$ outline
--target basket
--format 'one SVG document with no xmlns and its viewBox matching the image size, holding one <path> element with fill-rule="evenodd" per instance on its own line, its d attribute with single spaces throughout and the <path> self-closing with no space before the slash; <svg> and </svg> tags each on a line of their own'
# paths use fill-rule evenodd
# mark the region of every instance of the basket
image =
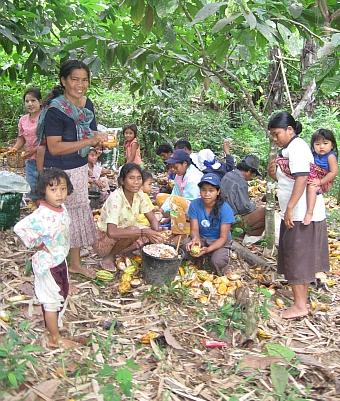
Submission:
<svg viewBox="0 0 340 401">
<path fill-rule="evenodd" d="M 25 161 L 22 157 L 21 154 L 16 152 L 17 153 L 7 154 L 6 157 L 7 161 L 7 165 L 12 168 L 23 168 L 25 165 Z"/>
<path fill-rule="evenodd" d="M 5 230 L 14 226 L 19 219 L 20 215 L 20 206 L 22 198 L 22 194 L 18 193 L 5 193 L 0 195 L 0 230 Z"/>
</svg>

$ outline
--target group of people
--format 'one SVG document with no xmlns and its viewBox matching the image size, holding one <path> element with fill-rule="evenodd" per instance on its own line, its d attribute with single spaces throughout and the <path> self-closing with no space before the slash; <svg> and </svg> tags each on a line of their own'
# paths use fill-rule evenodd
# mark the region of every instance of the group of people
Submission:
<svg viewBox="0 0 340 401">
<path fill-rule="evenodd" d="M 188 255 L 196 247 L 195 258 L 209 257 L 214 268 L 221 276 L 227 271 L 231 236 L 230 231 L 236 215 L 240 216 L 249 235 L 261 235 L 264 229 L 265 216 L 264 207 L 258 207 L 249 199 L 247 182 L 260 174 L 258 157 L 249 154 L 235 166 L 228 140 L 223 145 L 226 159 L 221 163 L 208 148 L 194 154 L 189 141 L 179 140 L 173 149 L 168 143 L 159 147 L 156 152 L 166 163 L 168 175 L 175 181 L 171 193 L 158 193 L 155 206 L 148 197 L 153 179 L 151 174 L 142 169 L 140 146 L 137 139 L 137 128 L 134 124 L 124 127 L 125 164 L 121 167 L 118 182 L 119 187 L 106 198 L 96 228 L 88 201 L 89 157 L 97 157 L 97 151 L 107 139 L 107 134 L 98 131 L 92 102 L 86 95 L 90 80 L 90 72 L 86 64 L 77 60 L 68 60 L 61 65 L 59 76 L 61 86 L 55 87 L 43 103 L 39 93 L 25 92 L 24 100 L 28 114 L 19 121 L 19 136 L 14 147 L 17 151 L 26 144 L 26 175 L 32 191 L 40 201 L 38 209 L 18 223 L 14 230 L 27 246 L 38 250 L 32 258 L 36 294 L 43 307 L 45 321 L 49 334 L 49 346 L 57 346 L 63 341 L 58 330 L 58 313 L 68 293 L 68 271 L 93 277 L 93 272 L 81 264 L 80 248 L 91 245 L 102 258 L 103 268 L 111 269 L 115 256 L 146 242 L 159 243 L 164 240 L 155 211 L 171 221 L 173 233 L 189 236 L 184 243 Z M 293 290 L 294 304 L 283 313 L 283 318 L 294 318 L 308 314 L 307 291 L 309 283 L 313 281 L 315 272 L 329 270 L 325 209 L 322 193 L 329 189 L 337 173 L 337 147 L 333 133 L 325 129 L 318 130 L 312 137 L 312 149 L 299 137 L 302 127 L 289 113 L 281 112 L 270 119 L 268 128 L 273 141 L 282 149 L 278 158 L 269 164 L 268 172 L 278 183 L 278 196 L 282 219 L 281 224 L 278 263 L 278 271 L 284 274 Z M 302 245 L 308 241 L 311 245 L 308 250 Z M 94 178 L 100 180 L 100 173 Z"/>
</svg>

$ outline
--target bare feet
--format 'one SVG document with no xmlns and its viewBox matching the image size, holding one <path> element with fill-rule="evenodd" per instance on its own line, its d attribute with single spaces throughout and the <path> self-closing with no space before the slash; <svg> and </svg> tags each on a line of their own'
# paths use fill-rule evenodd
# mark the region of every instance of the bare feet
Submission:
<svg viewBox="0 0 340 401">
<path fill-rule="evenodd" d="M 292 305 L 292 306 L 283 311 L 282 316 L 283 319 L 293 319 L 303 317 L 308 315 L 309 311 L 307 307 L 307 306 L 303 308 L 300 308 L 295 305 Z"/>
<path fill-rule="evenodd" d="M 79 343 L 66 338 L 60 338 L 59 343 L 58 341 L 59 348 L 67 349 L 71 349 L 76 348 L 81 346 L 81 344 Z"/>
<path fill-rule="evenodd" d="M 91 279 L 94 279 L 96 273 L 94 269 L 92 270 L 85 268 L 87 267 L 77 266 L 69 266 L 69 272 L 72 273 L 79 274 Z"/>
<path fill-rule="evenodd" d="M 303 223 L 305 225 L 309 225 L 311 223 L 312 219 L 313 213 L 307 212 L 304 218 Z"/>
<path fill-rule="evenodd" d="M 80 292 L 79 288 L 75 287 L 77 286 L 71 285 L 69 287 L 69 294 L 70 296 L 75 295 L 76 295 Z"/>
<path fill-rule="evenodd" d="M 114 272 L 116 271 L 116 267 L 114 262 L 111 258 L 107 257 L 104 257 L 101 262 L 101 267 L 105 270 L 106 270 Z"/>
<path fill-rule="evenodd" d="M 58 339 L 54 339 L 54 338 L 48 335 L 47 335 L 43 337 L 41 342 L 42 342 L 43 347 L 51 349 L 56 349 L 60 348 L 65 349 L 69 349 L 76 348 L 81 346 L 81 344 L 79 343 L 66 338 L 59 337 Z"/>
</svg>

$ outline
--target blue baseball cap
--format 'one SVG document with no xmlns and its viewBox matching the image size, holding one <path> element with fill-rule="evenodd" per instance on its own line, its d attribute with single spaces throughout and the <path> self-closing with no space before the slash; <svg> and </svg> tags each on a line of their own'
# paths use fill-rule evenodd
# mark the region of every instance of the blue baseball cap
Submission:
<svg viewBox="0 0 340 401">
<path fill-rule="evenodd" d="M 189 165 L 191 162 L 191 160 L 190 155 L 183 150 L 181 149 L 177 150 L 175 150 L 170 158 L 166 160 L 166 163 L 171 165 L 172 164 L 187 162 Z"/>
<path fill-rule="evenodd" d="M 200 187 L 205 183 L 209 184 L 216 187 L 220 188 L 220 184 L 221 182 L 220 178 L 217 174 L 211 173 L 207 173 L 202 176 L 201 180 L 198 185 Z"/>
</svg>

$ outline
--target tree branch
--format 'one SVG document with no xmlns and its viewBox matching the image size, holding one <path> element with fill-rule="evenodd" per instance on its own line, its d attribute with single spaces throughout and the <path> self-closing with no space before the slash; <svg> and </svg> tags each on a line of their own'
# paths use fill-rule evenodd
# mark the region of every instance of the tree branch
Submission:
<svg viewBox="0 0 340 401">
<path fill-rule="evenodd" d="M 319 36 L 317 35 L 309 29 L 304 25 L 301 23 L 294 20 L 293 20 L 286 18 L 272 18 L 273 21 L 287 21 L 291 22 L 291 23 L 299 26 L 306 30 L 310 35 L 315 37 L 321 41 L 321 42 L 325 43 L 325 40 Z"/>
<path fill-rule="evenodd" d="M 201 47 L 203 60 L 205 61 L 205 56 L 206 58 L 205 51 L 205 45 L 201 35 L 195 24 L 193 27 L 195 31 L 199 42 Z M 188 20 L 191 22 L 193 21 L 193 17 L 190 14 L 183 2 L 180 2 L 180 4 Z"/>
</svg>

